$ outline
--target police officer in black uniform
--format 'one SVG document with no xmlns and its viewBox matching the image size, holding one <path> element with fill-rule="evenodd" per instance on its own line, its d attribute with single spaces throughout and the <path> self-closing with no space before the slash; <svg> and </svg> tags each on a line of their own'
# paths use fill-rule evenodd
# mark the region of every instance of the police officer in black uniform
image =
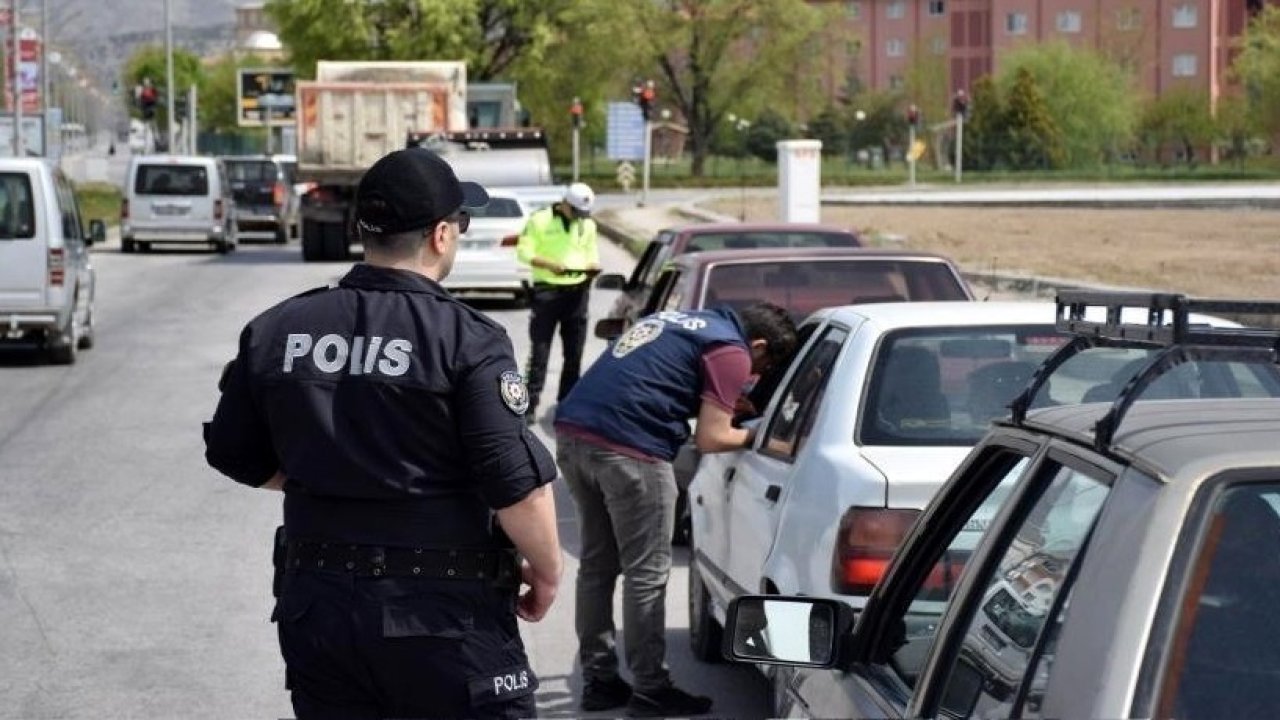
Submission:
<svg viewBox="0 0 1280 720">
<path fill-rule="evenodd" d="M 550 482 L 557 476 L 553 458 L 522 422 L 529 401 L 505 329 L 457 301 L 437 283 L 449 273 L 468 219 L 465 207 L 484 205 L 488 195 L 477 185 L 459 182 L 447 163 L 425 148 L 394 151 L 371 167 L 358 185 L 357 222 L 367 257 L 333 287 L 318 289 L 287 300 L 255 318 L 241 333 L 237 357 L 223 371 L 221 401 L 205 432 L 208 463 L 241 484 L 284 491 L 284 533 L 277 543 L 279 594 L 274 614 L 297 718 L 520 718 L 536 716 L 536 682 L 518 633 L 516 616 L 536 622 L 548 611 L 558 588 L 561 561 Z"/>
</svg>

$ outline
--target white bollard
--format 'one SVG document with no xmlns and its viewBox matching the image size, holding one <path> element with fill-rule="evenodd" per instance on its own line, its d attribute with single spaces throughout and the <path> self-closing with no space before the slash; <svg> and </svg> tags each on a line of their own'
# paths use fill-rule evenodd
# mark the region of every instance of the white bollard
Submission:
<svg viewBox="0 0 1280 720">
<path fill-rule="evenodd" d="M 821 140 L 785 140 L 777 142 L 778 160 L 779 219 L 783 222 L 812 223 L 820 222 L 821 214 L 820 200 L 821 186 Z"/>
</svg>

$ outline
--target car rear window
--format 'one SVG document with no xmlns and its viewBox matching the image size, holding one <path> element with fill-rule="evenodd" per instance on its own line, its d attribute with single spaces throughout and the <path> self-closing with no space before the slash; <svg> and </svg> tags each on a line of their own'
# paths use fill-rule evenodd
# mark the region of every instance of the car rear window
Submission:
<svg viewBox="0 0 1280 720">
<path fill-rule="evenodd" d="M 710 267 L 704 290 L 703 308 L 726 304 L 738 310 L 755 302 L 767 301 L 783 307 L 798 321 L 821 308 L 854 303 L 933 300 L 967 300 L 968 296 L 962 283 L 944 263 L 900 260 L 843 260 L 799 259 L 716 264 Z"/>
<path fill-rule="evenodd" d="M 0 240 L 25 239 L 34 237 L 35 231 L 34 215 L 31 186 L 27 173 L 0 173 Z"/>
<path fill-rule="evenodd" d="M 273 162 L 267 161 L 225 161 L 229 179 L 234 182 L 274 182 L 277 178 L 277 169 Z"/>
<path fill-rule="evenodd" d="M 807 231 L 787 232 L 771 232 L 744 232 L 700 233 L 691 237 L 685 248 L 685 252 L 692 252 L 725 249 L 769 248 L 786 247 L 856 247 L 860 245 L 855 235 L 844 233 Z"/>
<path fill-rule="evenodd" d="M 140 165 L 137 171 L 134 190 L 137 194 L 186 196 L 191 195 L 207 195 L 209 190 L 207 167 L 194 165 L 162 164 L 164 165 Z"/>
<path fill-rule="evenodd" d="M 466 208 L 472 218 L 518 218 L 523 216 L 522 208 L 516 200 L 509 198 L 491 197 L 488 204 L 482 207 L 472 208 Z"/>
</svg>

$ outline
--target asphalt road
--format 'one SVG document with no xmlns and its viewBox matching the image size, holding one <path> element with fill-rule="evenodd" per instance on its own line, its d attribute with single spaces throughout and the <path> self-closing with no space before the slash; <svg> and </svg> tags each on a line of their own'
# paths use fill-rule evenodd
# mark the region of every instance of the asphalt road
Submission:
<svg viewBox="0 0 1280 720">
<path fill-rule="evenodd" d="M 229 256 L 177 249 L 142 255 L 121 255 L 115 242 L 93 249 L 99 276 L 97 344 L 70 367 L 43 366 L 24 353 L 0 352 L 0 718 L 292 718 L 272 624 L 270 539 L 280 517 L 280 495 L 241 487 L 205 466 L 199 425 L 215 408 L 217 374 L 234 352 L 239 330 L 255 314 L 287 296 L 339 279 L 347 264 L 303 264 L 297 245 L 245 245 Z M 573 591 L 578 543 L 572 500 L 558 483 L 560 526 L 568 563 L 560 598 L 546 621 L 523 627 L 533 666 L 543 682 L 538 694 L 541 717 L 581 717 L 575 702 L 582 682 L 574 658 Z M 752 668 L 700 665 L 687 652 L 686 557 L 678 552 L 668 598 L 668 658 L 678 683 L 716 697 L 715 717 L 764 717 L 766 685 Z M 521 364 L 527 351 L 527 312 L 495 301 L 476 302 L 511 332 Z M 608 243 L 602 249 L 607 269 L 629 271 L 631 259 Z M 593 294 L 592 317 L 602 317 L 612 300 L 612 292 Z M 554 389 L 559 360 L 556 346 L 548 385 Z M 586 352 L 589 361 L 604 345 L 592 337 Z"/>
</svg>

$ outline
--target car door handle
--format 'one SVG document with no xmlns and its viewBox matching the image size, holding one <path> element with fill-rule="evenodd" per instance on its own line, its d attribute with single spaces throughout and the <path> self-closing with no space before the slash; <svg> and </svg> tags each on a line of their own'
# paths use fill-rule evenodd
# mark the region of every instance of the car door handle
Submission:
<svg viewBox="0 0 1280 720">
<path fill-rule="evenodd" d="M 736 468 L 730 467 L 724 474 L 724 481 L 726 484 L 730 483 L 734 480 L 736 472 Z"/>
<path fill-rule="evenodd" d="M 777 485 L 769 485 L 766 490 L 765 497 L 769 502 L 777 502 L 780 496 L 781 491 L 781 487 Z"/>
</svg>

